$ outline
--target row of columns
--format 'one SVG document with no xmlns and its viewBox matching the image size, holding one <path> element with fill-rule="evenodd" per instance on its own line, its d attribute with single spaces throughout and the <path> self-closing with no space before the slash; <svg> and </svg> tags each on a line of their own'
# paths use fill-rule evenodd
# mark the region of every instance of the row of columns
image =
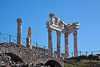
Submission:
<svg viewBox="0 0 100 67">
<path fill-rule="evenodd" d="M 48 49 L 49 51 L 48 53 L 51 57 L 53 55 L 52 48 L 52 29 L 48 29 Z M 57 31 L 56 30 L 57 36 L 57 58 L 60 58 L 61 56 L 61 43 L 60 39 L 61 35 L 61 32 Z M 73 32 L 74 40 L 74 56 L 78 56 L 78 48 L 77 35 L 78 34 L 77 31 L 75 31 Z M 65 58 L 68 58 L 69 56 L 69 49 L 68 36 L 70 34 L 66 33 L 64 34 L 65 36 Z"/>
</svg>

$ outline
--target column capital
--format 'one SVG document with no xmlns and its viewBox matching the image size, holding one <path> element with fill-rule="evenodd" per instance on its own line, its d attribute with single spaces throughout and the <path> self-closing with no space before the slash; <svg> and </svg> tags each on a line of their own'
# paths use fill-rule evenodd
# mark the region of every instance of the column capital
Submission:
<svg viewBox="0 0 100 67">
<path fill-rule="evenodd" d="M 77 30 L 72 33 L 74 34 L 72 35 L 77 36 L 78 33 Z"/>
<path fill-rule="evenodd" d="M 31 33 L 32 35 L 32 27 L 28 27 L 28 37 Z"/>
<path fill-rule="evenodd" d="M 17 23 L 22 23 L 23 19 L 22 21 L 22 18 L 17 18 Z"/>
<path fill-rule="evenodd" d="M 55 17 L 55 14 L 51 13 L 50 12 L 49 17 Z"/>
</svg>

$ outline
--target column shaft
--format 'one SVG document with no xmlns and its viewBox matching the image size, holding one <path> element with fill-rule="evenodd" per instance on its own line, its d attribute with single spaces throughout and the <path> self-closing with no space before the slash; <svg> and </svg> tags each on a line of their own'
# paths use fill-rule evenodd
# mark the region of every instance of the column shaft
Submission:
<svg viewBox="0 0 100 67">
<path fill-rule="evenodd" d="M 61 56 L 61 43 L 60 38 L 61 34 L 58 30 L 57 32 L 57 58 L 60 58 Z"/>
<path fill-rule="evenodd" d="M 21 32 L 22 28 L 22 20 L 23 19 L 19 18 L 17 20 L 17 43 L 18 45 L 22 45 L 22 30 Z"/>
<path fill-rule="evenodd" d="M 26 47 L 30 49 L 31 49 L 30 46 L 30 37 L 27 37 L 26 40 Z"/>
<path fill-rule="evenodd" d="M 30 43 L 29 41 L 30 45 L 30 49 L 32 49 L 32 28 L 30 26 L 28 29 L 28 36 L 30 39 Z"/>
<path fill-rule="evenodd" d="M 48 29 L 48 55 L 52 56 L 52 30 L 50 29 Z"/>
<path fill-rule="evenodd" d="M 68 37 L 68 33 L 65 33 L 65 58 L 68 58 L 69 56 L 69 48 Z"/>
<path fill-rule="evenodd" d="M 73 32 L 74 38 L 74 56 L 78 56 L 78 43 L 77 36 L 78 32 L 76 31 Z"/>
<path fill-rule="evenodd" d="M 30 26 L 28 29 L 28 37 L 30 37 L 30 43 L 32 46 L 32 28 Z"/>
</svg>

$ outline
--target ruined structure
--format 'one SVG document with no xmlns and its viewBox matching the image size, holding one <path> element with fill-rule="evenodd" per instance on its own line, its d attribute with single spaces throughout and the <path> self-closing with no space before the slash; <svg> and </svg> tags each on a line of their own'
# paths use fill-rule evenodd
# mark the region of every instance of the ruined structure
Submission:
<svg viewBox="0 0 100 67">
<path fill-rule="evenodd" d="M 26 39 L 26 46 L 22 45 L 22 31 L 21 33 L 22 25 L 22 19 L 20 18 L 17 19 L 17 44 L 9 42 L 10 43 L 0 43 L 0 67 L 2 66 L 5 67 L 36 67 L 40 66 L 51 67 L 64 67 L 64 60 L 61 59 L 61 54 L 64 58 L 68 58 L 69 54 L 68 38 L 68 35 L 71 33 L 73 33 L 74 37 L 74 56 L 78 56 L 78 50 L 77 35 L 78 34 L 77 31 L 79 28 L 78 29 L 79 24 L 78 22 L 71 24 L 69 24 L 65 23 L 58 18 L 56 18 L 54 14 L 51 13 L 50 15 L 49 13 L 50 21 L 45 24 L 47 24 L 48 32 L 48 49 L 32 46 L 32 29 L 30 26 L 28 29 L 28 35 Z M 55 30 L 57 35 L 57 52 L 56 50 L 53 54 L 52 47 L 52 31 Z M 60 41 L 61 33 L 64 33 L 65 35 L 65 54 L 63 53 L 61 53 L 61 43 Z M 54 54 L 55 57 L 51 56 Z M 57 55 L 57 59 L 56 57 Z"/>
<path fill-rule="evenodd" d="M 27 47 L 23 45 L 19 45 L 12 43 L 0 43 L 0 67 L 3 67 L 1 66 L 6 67 L 39 67 L 40 66 L 45 67 L 43 66 L 48 67 L 64 67 L 64 61 L 56 58 L 54 57 L 49 56 L 44 54 L 44 53 L 41 52 L 36 50 L 37 49 L 32 49 L 32 50 L 27 48 Z"/>
<path fill-rule="evenodd" d="M 68 58 L 69 56 L 69 50 L 68 39 L 68 35 L 71 33 L 73 33 L 74 39 L 74 56 L 78 56 L 78 44 L 77 40 L 78 42 L 77 37 L 78 32 L 76 31 L 80 28 L 77 27 L 80 25 L 78 22 L 71 24 L 64 23 L 63 21 L 56 17 L 55 18 L 55 14 L 51 13 L 50 15 L 49 13 L 50 21 L 46 22 L 47 27 L 48 31 L 48 48 L 49 52 L 48 53 L 51 57 L 53 55 L 52 48 L 52 32 L 53 30 L 56 31 L 57 35 L 57 58 L 60 58 L 61 56 L 61 42 L 60 41 L 61 33 L 64 33 L 65 37 L 65 58 Z"/>
</svg>

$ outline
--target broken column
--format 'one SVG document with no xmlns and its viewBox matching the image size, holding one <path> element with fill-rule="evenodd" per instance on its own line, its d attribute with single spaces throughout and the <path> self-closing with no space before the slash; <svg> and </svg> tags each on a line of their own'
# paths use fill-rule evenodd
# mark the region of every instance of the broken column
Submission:
<svg viewBox="0 0 100 67">
<path fill-rule="evenodd" d="M 61 32 L 57 31 L 57 58 L 60 58 L 61 56 L 61 44 L 60 40 Z"/>
<path fill-rule="evenodd" d="M 75 57 L 78 56 L 78 45 L 77 34 L 78 34 L 77 30 L 73 32 L 74 38 L 74 55 Z"/>
<path fill-rule="evenodd" d="M 32 46 L 32 28 L 30 26 L 28 29 L 28 37 L 30 37 L 30 43 Z"/>
<path fill-rule="evenodd" d="M 17 45 L 22 45 L 22 19 L 21 18 L 17 18 Z"/>
<path fill-rule="evenodd" d="M 65 58 L 68 58 L 69 56 L 69 48 L 68 37 L 69 34 L 67 33 L 65 33 Z"/>
<path fill-rule="evenodd" d="M 51 56 L 52 56 L 52 29 L 48 29 L 48 55 Z"/>
<path fill-rule="evenodd" d="M 28 29 L 28 37 L 26 39 L 26 47 L 30 49 L 32 49 L 32 28 L 30 26 Z"/>
<path fill-rule="evenodd" d="M 32 47 L 30 43 L 30 37 L 27 37 L 26 40 L 26 47 L 30 49 L 32 49 Z"/>
</svg>

